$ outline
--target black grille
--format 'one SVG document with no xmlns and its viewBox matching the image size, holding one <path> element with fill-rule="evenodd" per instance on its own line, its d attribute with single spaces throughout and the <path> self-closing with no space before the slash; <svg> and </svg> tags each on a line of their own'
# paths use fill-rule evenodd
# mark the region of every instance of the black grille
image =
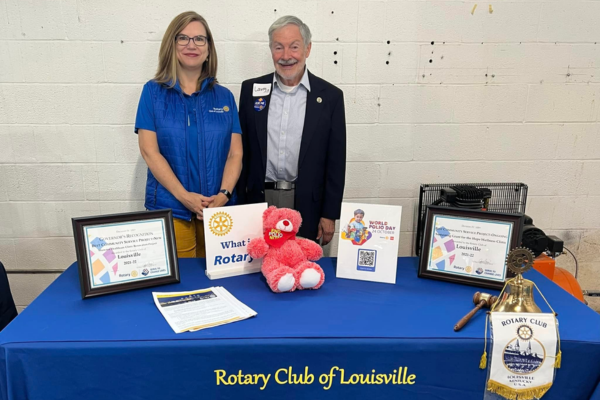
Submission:
<svg viewBox="0 0 600 400">
<path fill-rule="evenodd" d="M 508 213 L 525 213 L 528 186 L 522 183 L 463 183 L 461 184 L 422 184 L 420 188 L 417 228 L 415 244 L 415 254 L 420 255 L 426 209 L 428 205 L 437 205 L 452 208 L 466 208 Z"/>
</svg>

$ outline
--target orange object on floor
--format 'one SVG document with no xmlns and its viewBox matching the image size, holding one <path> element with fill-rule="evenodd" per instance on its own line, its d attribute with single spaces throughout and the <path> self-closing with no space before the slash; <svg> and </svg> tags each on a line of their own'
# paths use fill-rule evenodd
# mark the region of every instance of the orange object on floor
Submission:
<svg viewBox="0 0 600 400">
<path fill-rule="evenodd" d="M 582 290 L 580 286 L 574 276 L 564 269 L 559 267 L 556 267 L 553 281 L 558 285 L 571 294 L 579 300 L 585 303 Z"/>
<path fill-rule="evenodd" d="M 574 276 L 563 268 L 557 267 L 554 259 L 544 254 L 542 254 L 534 260 L 533 267 L 535 269 L 542 274 L 579 300 L 585 303 L 582 290 Z"/>
<path fill-rule="evenodd" d="M 553 280 L 556 266 L 555 260 L 547 255 L 542 253 L 537 257 L 534 260 L 533 268 L 548 278 L 548 279 Z"/>
</svg>

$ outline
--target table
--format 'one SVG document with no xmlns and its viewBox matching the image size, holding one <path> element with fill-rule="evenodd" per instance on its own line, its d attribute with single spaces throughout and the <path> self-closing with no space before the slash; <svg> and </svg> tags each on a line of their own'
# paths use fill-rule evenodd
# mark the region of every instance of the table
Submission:
<svg viewBox="0 0 600 400">
<path fill-rule="evenodd" d="M 483 343 L 485 314 L 480 312 L 460 333 L 453 332 L 454 323 L 472 307 L 471 298 L 477 288 L 437 281 L 417 278 L 417 258 L 399 258 L 397 285 L 335 279 L 336 258 L 319 260 L 328 278 L 321 290 L 276 294 L 270 292 L 262 275 L 256 274 L 210 281 L 205 277 L 204 259 L 180 259 L 181 283 L 81 300 L 76 264 L 70 267 L 0 334 L 0 400 L 117 399 L 272 399 L 369 398 L 469 400 L 483 398 L 486 371 L 478 369 Z M 557 372 L 554 385 L 544 399 L 600 399 L 600 316 L 534 270 L 525 275 L 536 282 L 559 316 L 563 355 L 562 368 Z M 182 291 L 220 285 L 258 313 L 255 318 L 197 332 L 175 334 L 153 304 L 151 291 Z M 352 384 L 352 374 L 370 375 L 374 372 L 392 376 L 389 384 Z M 537 302 L 545 311 L 545 305 L 538 295 Z"/>
</svg>

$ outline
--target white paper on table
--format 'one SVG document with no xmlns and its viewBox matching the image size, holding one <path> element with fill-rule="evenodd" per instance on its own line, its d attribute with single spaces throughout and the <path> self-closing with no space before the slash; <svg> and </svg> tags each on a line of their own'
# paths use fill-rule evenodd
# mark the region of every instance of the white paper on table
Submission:
<svg viewBox="0 0 600 400">
<path fill-rule="evenodd" d="M 153 298 L 156 305 L 175 333 L 181 333 L 187 331 L 194 331 L 225 324 L 249 318 L 258 314 L 238 300 L 223 287 L 211 287 L 211 288 L 185 292 L 153 292 Z"/>
</svg>

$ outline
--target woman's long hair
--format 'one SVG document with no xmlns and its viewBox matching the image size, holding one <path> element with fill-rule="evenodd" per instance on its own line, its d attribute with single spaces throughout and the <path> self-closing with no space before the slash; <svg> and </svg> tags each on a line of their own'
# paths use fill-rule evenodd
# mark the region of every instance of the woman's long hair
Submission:
<svg viewBox="0 0 600 400">
<path fill-rule="evenodd" d="M 211 89 L 216 81 L 218 61 L 216 49 L 211 31 L 206 20 L 200 15 L 193 11 L 189 11 L 180 14 L 174 18 L 168 27 L 163 37 L 160 49 L 158 67 L 154 80 L 159 83 L 167 85 L 170 88 L 174 87 L 178 77 L 177 72 L 179 62 L 175 50 L 177 36 L 190 22 L 197 21 L 203 24 L 207 34 L 208 58 L 203 64 L 202 69 L 197 86 L 198 91 L 203 80 L 210 77 L 214 78 L 209 87 Z"/>
</svg>

